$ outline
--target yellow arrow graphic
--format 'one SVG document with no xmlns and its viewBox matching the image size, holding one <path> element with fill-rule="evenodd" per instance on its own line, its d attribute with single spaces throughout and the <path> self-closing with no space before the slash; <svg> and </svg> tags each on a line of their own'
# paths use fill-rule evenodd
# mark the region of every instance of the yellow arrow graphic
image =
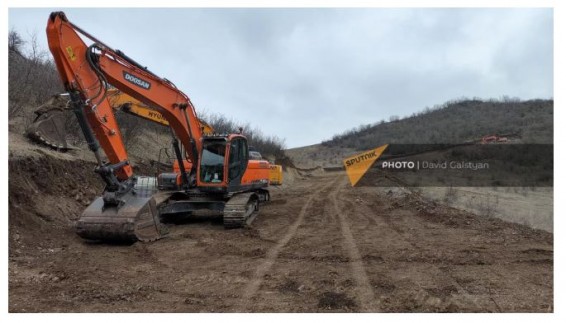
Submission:
<svg viewBox="0 0 566 323">
<path fill-rule="evenodd" d="M 377 148 L 367 151 L 361 153 L 347 158 L 343 160 L 343 163 L 351 184 L 353 187 L 358 182 L 367 171 L 375 162 L 385 150 L 388 146 L 387 144 Z"/>
</svg>

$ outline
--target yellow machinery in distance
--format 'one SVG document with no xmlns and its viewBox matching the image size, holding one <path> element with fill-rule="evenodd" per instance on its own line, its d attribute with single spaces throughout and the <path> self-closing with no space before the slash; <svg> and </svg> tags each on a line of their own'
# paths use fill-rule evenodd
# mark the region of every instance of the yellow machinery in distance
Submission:
<svg viewBox="0 0 566 323">
<path fill-rule="evenodd" d="M 283 173 L 282 166 L 273 164 L 270 163 L 269 177 L 270 185 L 282 185 L 283 183 Z"/>
</svg>

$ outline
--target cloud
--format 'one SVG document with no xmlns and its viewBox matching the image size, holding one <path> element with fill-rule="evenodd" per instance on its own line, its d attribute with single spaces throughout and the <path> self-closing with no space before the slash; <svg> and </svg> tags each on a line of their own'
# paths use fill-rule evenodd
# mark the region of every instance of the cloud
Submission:
<svg viewBox="0 0 566 323">
<path fill-rule="evenodd" d="M 218 112 L 245 123 L 249 122 L 263 131 L 286 139 L 288 146 L 293 147 L 316 143 L 346 129 L 362 124 L 372 123 L 393 115 L 405 116 L 429 106 L 464 96 L 489 98 L 507 95 L 524 99 L 553 97 L 553 9 L 71 9 L 66 11 L 72 21 L 110 45 L 120 49 L 156 73 L 173 81 L 189 95 L 199 110 Z M 9 9 L 9 24 L 18 30 L 43 32 L 50 9 Z"/>
</svg>

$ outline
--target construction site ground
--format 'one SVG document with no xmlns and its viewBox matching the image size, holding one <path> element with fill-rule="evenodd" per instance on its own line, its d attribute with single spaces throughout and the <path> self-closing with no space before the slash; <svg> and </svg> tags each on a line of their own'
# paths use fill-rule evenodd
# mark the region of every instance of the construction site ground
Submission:
<svg viewBox="0 0 566 323">
<path fill-rule="evenodd" d="M 364 184 L 351 188 L 344 172 L 287 173 L 287 185 L 272 189 L 272 202 L 261 206 L 259 215 L 249 229 L 224 230 L 221 219 L 213 215 L 201 215 L 182 224 L 168 224 L 170 235 L 156 242 L 113 245 L 83 241 L 74 233 L 73 224 L 84 208 L 103 188 L 100 180 L 92 171 L 94 164 L 87 160 L 32 147 L 11 138 L 9 169 L 9 312 L 553 312 L 553 234 L 486 216 L 479 216 L 425 200 L 419 195 L 392 183 L 392 188 L 379 188 Z M 148 171 L 150 166 L 139 164 L 138 172 Z"/>
</svg>

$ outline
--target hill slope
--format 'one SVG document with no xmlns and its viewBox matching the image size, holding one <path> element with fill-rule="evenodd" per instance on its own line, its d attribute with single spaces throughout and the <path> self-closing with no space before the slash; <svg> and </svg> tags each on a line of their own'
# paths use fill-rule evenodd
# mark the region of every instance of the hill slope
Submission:
<svg viewBox="0 0 566 323">
<path fill-rule="evenodd" d="M 409 117 L 389 122 L 380 122 L 375 124 L 365 125 L 347 131 L 317 145 L 296 148 L 287 150 L 288 154 L 299 167 L 330 166 L 340 165 L 343 157 L 357 152 L 392 143 L 415 144 L 440 143 L 460 143 L 468 141 L 477 140 L 486 135 L 497 134 L 516 134 L 522 143 L 553 143 L 553 100 L 531 100 L 527 101 L 507 100 L 500 101 L 462 100 L 449 102 L 434 109 L 426 109 Z"/>
</svg>

